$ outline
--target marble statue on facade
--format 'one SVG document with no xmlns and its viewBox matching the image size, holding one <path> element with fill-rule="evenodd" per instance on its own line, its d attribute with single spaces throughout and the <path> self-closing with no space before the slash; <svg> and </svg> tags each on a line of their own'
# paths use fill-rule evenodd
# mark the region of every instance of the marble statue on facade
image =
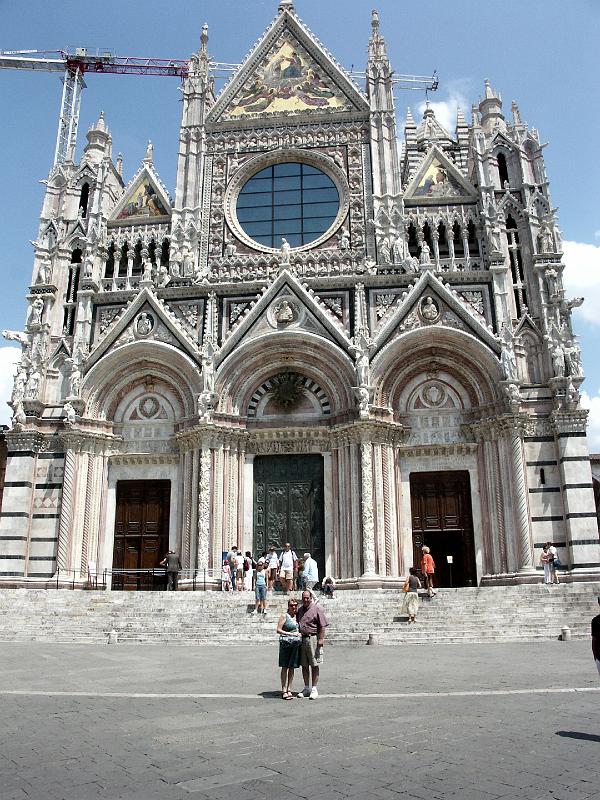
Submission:
<svg viewBox="0 0 600 800">
<path fill-rule="evenodd" d="M 289 242 L 284 238 L 282 238 L 280 251 L 281 257 L 281 266 L 286 266 L 290 264 L 290 254 L 291 248 Z"/>
<path fill-rule="evenodd" d="M 29 327 L 39 327 L 42 323 L 42 318 L 44 310 L 44 301 L 38 296 L 32 303 L 31 313 L 29 323 Z"/>
</svg>

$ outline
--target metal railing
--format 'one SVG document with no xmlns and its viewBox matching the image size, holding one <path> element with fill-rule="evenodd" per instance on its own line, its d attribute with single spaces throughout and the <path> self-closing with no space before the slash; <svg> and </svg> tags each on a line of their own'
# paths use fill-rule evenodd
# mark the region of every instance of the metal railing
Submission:
<svg viewBox="0 0 600 800">
<path fill-rule="evenodd" d="M 57 568 L 56 572 L 46 586 L 53 589 L 68 588 L 72 589 L 79 588 L 89 590 L 111 590 L 163 591 L 167 589 L 167 574 L 163 566 L 153 568 L 130 569 L 122 568 L 109 568 L 96 572 L 88 572 L 87 576 L 79 570 Z M 217 578 L 220 586 L 220 570 L 204 568 L 180 570 L 177 577 L 178 590 L 187 591 L 206 591 L 210 588 L 214 588 L 214 582 Z"/>
</svg>

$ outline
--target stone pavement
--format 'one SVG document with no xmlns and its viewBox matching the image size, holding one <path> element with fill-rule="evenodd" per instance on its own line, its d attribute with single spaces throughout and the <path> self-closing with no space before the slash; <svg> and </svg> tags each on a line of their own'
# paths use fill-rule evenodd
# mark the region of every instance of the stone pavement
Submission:
<svg viewBox="0 0 600 800">
<path fill-rule="evenodd" d="M 500 798 L 575 800 L 600 797 L 600 681 L 591 657 L 589 641 L 347 648 L 335 644 L 327 648 L 319 701 L 277 699 L 276 646 L 218 647 L 178 647 L 139 645 L 68 645 L 3 643 L 0 661 L 0 800 L 188 800 L 296 800 L 315 797 L 390 800 L 493 800 Z"/>
</svg>

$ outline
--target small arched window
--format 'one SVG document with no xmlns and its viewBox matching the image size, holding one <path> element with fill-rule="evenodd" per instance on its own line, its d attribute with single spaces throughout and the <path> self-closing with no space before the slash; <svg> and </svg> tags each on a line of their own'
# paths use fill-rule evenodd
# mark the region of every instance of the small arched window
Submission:
<svg viewBox="0 0 600 800">
<path fill-rule="evenodd" d="M 411 223 L 408 228 L 408 246 L 409 254 L 413 257 L 418 257 L 420 253 L 420 249 L 416 230 L 415 225 Z"/>
<path fill-rule="evenodd" d="M 120 255 L 119 264 L 119 269 L 118 273 L 119 277 L 123 277 L 127 276 L 128 264 L 128 244 L 125 242 L 122 246 Z"/>
<path fill-rule="evenodd" d="M 469 255 L 472 257 L 479 257 L 480 255 L 479 240 L 478 240 L 476 228 L 474 222 L 470 220 L 467 227 Z"/>
<path fill-rule="evenodd" d="M 138 240 L 135 246 L 134 250 L 134 254 L 132 270 L 132 275 L 140 275 L 143 269 L 142 258 L 142 244 L 141 240 Z"/>
<path fill-rule="evenodd" d="M 510 185 L 509 177 L 508 168 L 506 157 L 504 153 L 500 152 L 497 155 L 498 170 L 499 174 L 500 187 L 504 188 L 505 184 Z"/>
<path fill-rule="evenodd" d="M 437 229 L 438 237 L 438 248 L 439 256 L 442 260 L 449 257 L 449 245 L 447 236 L 446 227 L 442 222 L 440 222 Z"/>
<path fill-rule="evenodd" d="M 453 240 L 455 257 L 460 258 L 464 258 L 465 255 L 464 250 L 464 242 L 461 227 L 458 222 L 455 222 L 452 229 Z"/>
<path fill-rule="evenodd" d="M 114 242 L 111 243 L 108 249 L 108 255 L 105 268 L 105 278 L 113 278 L 115 269 L 115 254 L 116 248 Z"/>
<path fill-rule="evenodd" d="M 80 213 L 83 218 L 87 217 L 87 213 L 89 197 L 89 192 L 90 188 L 89 183 L 85 182 L 81 188 L 79 204 Z"/>
<path fill-rule="evenodd" d="M 519 318 L 527 311 L 527 296 L 526 291 L 521 248 L 518 229 L 517 225 L 513 217 L 509 215 L 506 222 L 507 241 L 513 288 L 513 293 L 515 305 L 516 317 Z"/>
</svg>

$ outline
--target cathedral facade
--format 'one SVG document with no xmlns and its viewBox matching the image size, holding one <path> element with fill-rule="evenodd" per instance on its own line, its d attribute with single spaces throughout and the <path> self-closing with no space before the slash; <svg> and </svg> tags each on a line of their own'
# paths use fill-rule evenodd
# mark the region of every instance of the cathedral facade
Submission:
<svg viewBox="0 0 600 800">
<path fill-rule="evenodd" d="M 508 120 L 500 96 L 486 81 L 483 99 L 470 110 L 470 121 L 458 110 L 454 132 L 446 131 L 429 106 L 417 122 L 408 111 L 399 147 L 390 66 L 377 15 L 373 13 L 365 86 L 359 87 L 297 16 L 291 0 L 283 0 L 271 25 L 217 97 L 210 77 L 207 29 L 185 77 L 174 201 L 156 173 L 150 144 L 136 175 L 126 184 L 103 115 L 90 131 L 80 163 L 69 157 L 49 174 L 37 241 L 25 331 L 4 333 L 23 347 L 14 386 L 0 531 L 0 585 L 43 585 L 51 579 L 84 585 L 90 564 L 108 577 L 156 567 L 168 547 L 180 553 L 185 583 L 194 570 L 219 578 L 222 553 L 235 544 L 256 554 L 289 540 L 298 554 L 309 550 L 342 587 L 397 587 L 427 544 L 435 557 L 442 586 L 538 581 L 541 544 L 554 541 L 569 580 L 598 579 L 600 551 L 586 431 L 587 412 L 580 407 L 581 357 L 571 326 L 571 309 L 581 301 L 565 297 L 561 251 L 538 132 L 524 124 L 514 103 Z"/>
</svg>

